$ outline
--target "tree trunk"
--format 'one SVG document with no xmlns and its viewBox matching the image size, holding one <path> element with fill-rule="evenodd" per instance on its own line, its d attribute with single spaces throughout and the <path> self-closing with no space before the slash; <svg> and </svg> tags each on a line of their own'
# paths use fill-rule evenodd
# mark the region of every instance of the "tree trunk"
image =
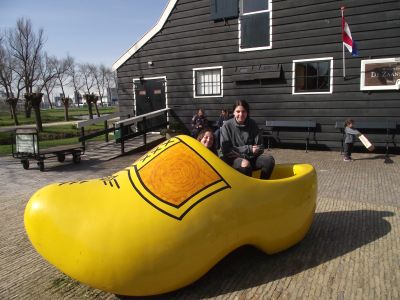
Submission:
<svg viewBox="0 0 400 300">
<path fill-rule="evenodd" d="M 36 124 L 37 130 L 40 132 L 44 131 L 43 130 L 42 122 L 41 117 L 40 109 L 40 105 L 38 106 L 34 105 L 36 106 L 33 106 L 35 114 Z"/>
<path fill-rule="evenodd" d="M 53 109 L 53 106 L 50 98 L 50 94 L 47 88 L 46 89 L 48 102 L 49 102 L 50 109 Z"/>
<path fill-rule="evenodd" d="M 16 109 L 17 104 L 18 100 L 18 98 L 8 98 L 6 101 L 10 106 L 11 113 L 12 117 L 14 119 L 14 123 L 17 127 L 19 124 Z"/>
<path fill-rule="evenodd" d="M 84 94 L 83 96 L 85 99 L 88 106 L 89 116 L 90 119 L 93 119 L 93 113 L 92 104 L 95 104 L 96 109 L 98 117 L 99 115 L 99 113 L 96 104 L 97 99 L 98 101 L 98 97 L 93 94 Z"/>
<path fill-rule="evenodd" d="M 64 115 L 65 121 L 69 121 L 69 117 L 68 113 L 70 98 L 63 98 L 65 97 L 61 98 L 62 102 L 64 106 Z"/>
<path fill-rule="evenodd" d="M 35 117 L 37 130 L 40 132 L 44 131 L 43 130 L 42 121 L 40 111 L 40 104 L 42 100 L 43 94 L 41 93 L 29 93 L 31 94 L 26 94 L 24 95 L 26 100 L 30 103 L 31 103 L 31 107 L 33 107 L 35 112 Z"/>
<path fill-rule="evenodd" d="M 69 117 L 68 112 L 69 106 L 68 105 L 64 105 L 64 115 L 65 121 L 69 121 Z"/>
<path fill-rule="evenodd" d="M 96 111 L 98 117 L 100 117 L 100 115 L 98 107 L 97 102 L 94 102 L 95 107 Z"/>
<path fill-rule="evenodd" d="M 29 119 L 31 116 L 32 105 L 31 104 L 29 100 L 25 100 L 24 107 L 25 113 L 25 117 Z"/>
<path fill-rule="evenodd" d="M 92 119 L 93 119 L 92 103 L 91 101 L 87 101 L 88 108 L 89 114 L 89 118 Z"/>
<path fill-rule="evenodd" d="M 104 107 L 104 104 L 102 98 L 103 100 L 103 95 L 99 94 L 100 102 L 101 107 Z"/>
</svg>

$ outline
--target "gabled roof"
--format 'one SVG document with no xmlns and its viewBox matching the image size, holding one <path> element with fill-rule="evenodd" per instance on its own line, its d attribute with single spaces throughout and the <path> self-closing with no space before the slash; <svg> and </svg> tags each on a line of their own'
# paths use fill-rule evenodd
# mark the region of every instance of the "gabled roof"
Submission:
<svg viewBox="0 0 400 300">
<path fill-rule="evenodd" d="M 114 71 L 116 70 L 133 55 L 142 47 L 154 36 L 162 29 L 174 7 L 178 0 L 170 0 L 165 8 L 163 13 L 158 21 L 154 27 L 149 31 L 138 41 L 126 52 L 113 64 L 112 69 Z"/>
</svg>

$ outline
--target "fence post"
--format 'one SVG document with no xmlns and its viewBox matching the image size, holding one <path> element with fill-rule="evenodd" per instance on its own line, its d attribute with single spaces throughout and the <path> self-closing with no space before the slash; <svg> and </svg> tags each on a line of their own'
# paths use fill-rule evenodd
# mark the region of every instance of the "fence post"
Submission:
<svg viewBox="0 0 400 300">
<path fill-rule="evenodd" d="M 85 145 L 86 147 L 84 137 L 85 136 L 85 132 L 84 127 L 81 127 L 81 131 L 82 145 L 85 150 Z"/>
<path fill-rule="evenodd" d="M 144 131 L 143 138 L 144 145 L 146 145 L 146 134 L 147 130 L 146 121 L 146 117 L 143 117 L 143 127 Z"/>
<path fill-rule="evenodd" d="M 108 130 L 108 123 L 106 119 L 104 122 L 104 129 L 107 130 Z M 106 131 L 105 134 L 105 141 L 108 142 L 109 140 L 108 131 Z"/>
<path fill-rule="evenodd" d="M 121 154 L 124 154 L 125 153 L 124 146 L 124 136 L 123 138 L 124 132 L 124 127 L 123 123 L 121 123 L 120 128 L 120 133 L 121 149 Z"/>
</svg>

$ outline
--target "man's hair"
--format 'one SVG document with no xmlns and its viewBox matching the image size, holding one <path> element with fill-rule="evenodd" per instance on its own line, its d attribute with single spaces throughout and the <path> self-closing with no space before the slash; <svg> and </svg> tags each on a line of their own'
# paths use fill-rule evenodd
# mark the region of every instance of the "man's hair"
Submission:
<svg viewBox="0 0 400 300">
<path fill-rule="evenodd" d="M 233 106 L 233 111 L 235 111 L 236 107 L 240 106 L 244 107 L 248 114 L 249 116 L 250 112 L 250 108 L 248 102 L 245 100 L 239 100 L 235 101 L 235 102 Z"/>
</svg>

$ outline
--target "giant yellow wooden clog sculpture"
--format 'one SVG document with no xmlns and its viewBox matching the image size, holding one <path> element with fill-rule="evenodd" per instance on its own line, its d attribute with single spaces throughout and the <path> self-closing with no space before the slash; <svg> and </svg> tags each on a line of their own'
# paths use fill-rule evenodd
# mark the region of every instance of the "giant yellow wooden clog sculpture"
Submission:
<svg viewBox="0 0 400 300">
<path fill-rule="evenodd" d="M 129 167 L 109 177 L 84 181 L 52 184 L 37 191 L 30 200 L 25 211 L 25 227 L 32 244 L 43 257 L 66 274 L 93 287 L 122 295 L 151 295 L 171 291 L 192 283 L 203 275 L 227 254 L 242 245 L 251 244 L 270 254 L 283 250 L 299 242 L 306 234 L 312 221 L 316 204 L 317 181 L 314 168 L 308 164 L 277 165 L 270 180 L 261 180 L 243 175 L 231 168 L 198 142 L 187 136 L 177 136 L 159 145 Z"/>
</svg>

